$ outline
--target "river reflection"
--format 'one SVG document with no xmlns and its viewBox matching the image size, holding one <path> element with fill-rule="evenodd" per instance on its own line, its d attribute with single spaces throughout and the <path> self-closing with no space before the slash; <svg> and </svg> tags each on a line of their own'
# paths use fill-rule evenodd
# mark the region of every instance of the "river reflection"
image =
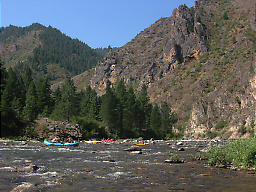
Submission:
<svg viewBox="0 0 256 192">
<path fill-rule="evenodd" d="M 188 142 L 183 146 L 186 151 L 179 151 L 176 149 L 171 149 L 171 146 L 175 146 L 175 140 L 171 143 L 162 142 L 145 146 L 141 146 L 142 150 L 142 154 L 133 154 L 123 150 L 133 145 L 130 143 L 118 144 L 114 143 L 109 145 L 102 144 L 90 144 L 82 143 L 77 147 L 65 147 L 45 146 L 41 143 L 35 143 L 29 142 L 26 144 L 19 142 L 6 142 L 2 141 L 0 144 L 0 152 L 1 156 L 0 163 L 0 189 L 3 191 L 10 191 L 18 185 L 24 182 L 29 182 L 34 184 L 42 191 L 125 191 L 226 191 L 256 191 L 256 179 L 255 174 L 250 174 L 244 171 L 233 171 L 224 169 L 209 167 L 206 162 L 195 162 L 190 159 L 190 154 L 195 154 L 197 150 L 206 147 L 209 143 L 204 141 L 198 142 Z M 29 165 L 31 162 L 40 168 L 35 172 L 16 172 L 12 171 L 13 167 Z M 174 164 L 164 163 L 164 159 L 169 159 L 170 155 L 170 150 L 186 161 L 182 164 Z"/>
</svg>

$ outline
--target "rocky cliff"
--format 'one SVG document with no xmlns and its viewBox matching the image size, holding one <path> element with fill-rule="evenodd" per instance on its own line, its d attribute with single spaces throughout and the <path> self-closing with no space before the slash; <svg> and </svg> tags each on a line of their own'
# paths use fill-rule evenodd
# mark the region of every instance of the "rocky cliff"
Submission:
<svg viewBox="0 0 256 192">
<path fill-rule="evenodd" d="M 118 79 L 123 78 L 128 86 L 132 86 L 139 91 L 142 84 L 147 84 L 151 101 L 159 104 L 163 101 L 167 101 L 180 118 L 175 130 L 184 132 L 187 137 L 212 137 L 219 136 L 225 138 L 244 137 L 255 134 L 256 101 L 255 51 L 255 25 L 254 14 L 255 2 L 251 0 L 246 1 L 232 0 L 198 0 L 193 7 L 189 8 L 183 4 L 173 11 L 170 17 L 160 19 L 151 26 L 138 34 L 135 38 L 122 47 L 115 51 L 110 51 L 107 56 L 99 62 L 91 79 L 91 85 L 99 94 L 103 94 L 107 85 L 113 86 Z"/>
<path fill-rule="evenodd" d="M 183 65 L 187 62 L 194 59 L 198 59 L 199 56 L 207 53 L 208 49 L 204 42 L 204 38 L 209 38 L 206 36 L 202 36 L 202 31 L 204 31 L 204 25 L 201 23 L 199 15 L 199 9 L 190 9 L 184 5 L 180 5 L 179 9 L 175 9 L 171 17 L 159 19 L 157 22 L 137 35 L 133 40 L 114 52 L 110 51 L 106 57 L 100 61 L 98 67 L 96 67 L 94 76 L 91 80 L 92 86 L 97 88 L 99 92 L 104 89 L 107 84 L 114 84 L 117 79 L 121 78 L 125 79 L 128 85 L 136 84 L 137 82 L 149 84 L 154 81 L 160 79 L 173 71 L 179 65 Z"/>
</svg>

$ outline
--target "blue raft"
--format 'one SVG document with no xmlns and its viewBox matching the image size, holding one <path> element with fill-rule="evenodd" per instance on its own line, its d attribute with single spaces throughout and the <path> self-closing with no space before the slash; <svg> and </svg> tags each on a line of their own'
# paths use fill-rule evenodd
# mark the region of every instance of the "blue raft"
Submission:
<svg viewBox="0 0 256 192">
<path fill-rule="evenodd" d="M 50 146 L 77 146 L 80 144 L 77 142 L 71 142 L 73 143 L 65 142 L 60 142 L 44 140 L 44 144 Z"/>
</svg>

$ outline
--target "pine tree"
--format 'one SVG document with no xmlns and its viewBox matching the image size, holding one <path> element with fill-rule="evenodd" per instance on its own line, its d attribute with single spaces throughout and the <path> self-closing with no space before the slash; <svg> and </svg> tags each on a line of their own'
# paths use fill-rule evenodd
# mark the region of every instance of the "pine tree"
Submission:
<svg viewBox="0 0 256 192">
<path fill-rule="evenodd" d="M 100 120 L 100 115 L 99 117 L 101 104 L 102 103 L 101 98 L 96 96 L 96 98 L 95 96 L 92 100 L 90 111 L 89 116 L 90 119 L 99 120 Z"/>
<path fill-rule="evenodd" d="M 124 112 L 123 118 L 124 136 L 126 138 L 132 138 L 140 136 L 139 130 L 138 128 L 139 124 L 139 120 L 138 115 L 139 107 L 136 102 L 136 99 L 133 88 L 131 87 L 130 87 L 126 95 L 126 101 L 124 107 L 123 114 Z"/>
<path fill-rule="evenodd" d="M 22 85 L 23 85 L 12 68 L 9 68 L 8 73 L 2 66 L 1 68 L 1 134 L 2 136 L 6 135 L 20 135 L 22 130 L 21 123 L 22 119 L 21 115 L 21 111 L 24 105 L 24 97 Z"/>
<path fill-rule="evenodd" d="M 32 74 L 32 72 L 30 68 L 28 67 L 27 67 L 23 76 L 24 85 L 26 90 L 28 90 L 29 87 L 31 82 L 33 81 Z"/>
<path fill-rule="evenodd" d="M 173 133 L 172 132 L 171 115 L 170 117 L 171 111 L 171 110 L 167 103 L 168 102 L 163 102 L 161 108 L 160 112 L 161 112 L 162 127 L 164 135 L 165 136 L 172 137 Z"/>
<path fill-rule="evenodd" d="M 163 132 L 162 128 L 161 115 L 159 109 L 159 107 L 155 104 L 152 110 L 150 118 L 150 128 L 151 132 L 150 133 L 152 134 L 151 137 L 162 138 L 163 138 Z"/>
<path fill-rule="evenodd" d="M 150 121 L 150 116 L 152 108 L 152 106 L 149 102 L 149 98 L 147 94 L 147 88 L 145 84 L 143 84 L 142 88 L 137 98 L 137 100 L 139 108 L 138 119 L 139 117 L 139 131 L 140 133 L 147 132 L 149 131 Z"/>
<path fill-rule="evenodd" d="M 110 87 L 107 87 L 105 95 L 102 96 L 102 101 L 100 115 L 102 119 L 106 124 L 108 126 L 108 130 L 110 134 L 112 134 L 116 137 L 120 134 L 121 130 L 121 123 L 122 119 L 120 119 L 120 106 L 119 101 L 113 92 Z"/>
<path fill-rule="evenodd" d="M 55 106 L 52 114 L 52 118 L 60 120 L 68 120 L 69 122 L 70 118 L 72 118 L 78 115 L 79 113 L 79 102 L 78 97 L 76 91 L 76 87 L 74 86 L 74 82 L 69 78 L 64 85 L 62 90 L 61 93 L 61 97 L 60 101 L 57 102 Z"/>
<path fill-rule="evenodd" d="M 6 81 L 5 90 L 8 94 L 8 98 L 9 107 L 13 109 L 15 112 L 18 119 L 21 114 L 21 112 L 25 104 L 25 92 L 22 79 L 21 77 L 18 78 L 16 73 L 11 69 L 13 68 L 9 68 L 7 75 Z"/>
<path fill-rule="evenodd" d="M 54 100 L 55 106 L 61 99 L 61 91 L 59 85 L 54 92 Z"/>
<path fill-rule="evenodd" d="M 38 112 L 37 98 L 38 99 L 36 88 L 34 82 L 32 81 L 29 86 L 28 90 L 26 94 L 26 99 L 25 106 L 23 110 L 23 115 L 26 120 L 31 121 L 35 120 L 37 118 Z"/>
<path fill-rule="evenodd" d="M 0 58 L 0 63 L 1 77 L 1 96 L 3 92 L 6 87 L 7 73 L 6 69 L 3 67 L 3 63 L 1 59 Z"/>
<path fill-rule="evenodd" d="M 1 96 L 1 136 L 18 135 L 20 135 L 21 131 L 21 128 L 17 125 L 19 124 L 19 120 L 16 115 L 15 111 L 11 108 L 11 103 L 9 99 L 10 97 L 10 95 L 7 88 L 3 92 L 3 93 Z"/>
<path fill-rule="evenodd" d="M 88 119 L 97 119 L 97 117 L 96 117 L 98 112 L 96 111 L 98 110 L 95 104 L 96 104 L 96 100 L 97 94 L 94 89 L 93 91 L 90 86 L 88 86 L 85 93 L 83 95 L 82 93 L 81 104 L 81 115 Z"/>
<path fill-rule="evenodd" d="M 126 96 L 127 92 L 126 91 L 126 87 L 123 79 L 119 80 L 118 80 L 115 88 L 115 92 L 117 97 L 120 101 L 122 105 L 124 105 L 126 101 Z"/>
<path fill-rule="evenodd" d="M 18 85 L 16 93 L 16 97 L 18 98 L 19 102 L 19 103 L 17 112 L 20 116 L 25 105 L 26 95 L 26 90 L 24 84 L 24 82 L 22 77 L 21 75 L 18 79 Z"/>
<path fill-rule="evenodd" d="M 120 119 L 120 136 L 123 137 L 125 133 L 124 122 L 125 124 L 124 119 L 124 114 L 125 106 L 127 98 L 127 96 L 126 87 L 123 79 L 119 80 L 118 79 L 115 89 L 115 94 L 118 100 L 119 100 L 119 104 L 118 108 L 119 110 L 118 115 L 119 115 L 118 119 Z"/>
<path fill-rule="evenodd" d="M 41 83 L 38 86 L 38 109 L 39 113 L 43 113 L 44 115 L 49 116 L 53 107 L 53 99 L 51 95 L 50 83 L 49 82 L 48 78 L 46 77 L 45 79 L 41 79 Z"/>
<path fill-rule="evenodd" d="M 18 78 L 16 74 L 12 69 L 13 68 L 9 68 L 8 70 L 6 82 L 6 89 L 8 89 L 9 94 L 9 98 L 8 98 L 10 102 L 17 96 L 17 88 L 19 87 L 19 83 Z"/>
</svg>

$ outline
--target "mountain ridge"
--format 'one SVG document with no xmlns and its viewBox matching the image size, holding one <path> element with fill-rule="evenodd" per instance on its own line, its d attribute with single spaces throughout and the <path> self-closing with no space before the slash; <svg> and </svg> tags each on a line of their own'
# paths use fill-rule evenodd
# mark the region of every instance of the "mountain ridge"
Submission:
<svg viewBox="0 0 256 192">
<path fill-rule="evenodd" d="M 103 94 L 107 86 L 115 86 L 117 79 L 124 79 L 127 86 L 132 86 L 139 92 L 142 85 L 147 84 L 151 102 L 156 102 L 160 106 L 162 101 L 167 101 L 175 112 L 180 116 L 179 124 L 175 129 L 183 132 L 188 137 L 222 136 L 226 138 L 246 137 L 250 134 L 255 134 L 255 128 L 254 124 L 256 115 L 255 84 L 256 79 L 254 58 L 255 48 L 255 37 L 254 12 L 252 8 L 255 5 L 253 1 L 242 2 L 235 0 L 202 0 L 195 2 L 194 6 L 189 8 L 184 4 L 173 10 L 172 16 L 160 19 L 140 33 L 133 39 L 125 45 L 114 52 L 110 51 L 107 56 L 99 62 L 91 79 L 91 85 L 99 94 Z M 246 131 L 242 131 L 246 127 Z"/>
</svg>

